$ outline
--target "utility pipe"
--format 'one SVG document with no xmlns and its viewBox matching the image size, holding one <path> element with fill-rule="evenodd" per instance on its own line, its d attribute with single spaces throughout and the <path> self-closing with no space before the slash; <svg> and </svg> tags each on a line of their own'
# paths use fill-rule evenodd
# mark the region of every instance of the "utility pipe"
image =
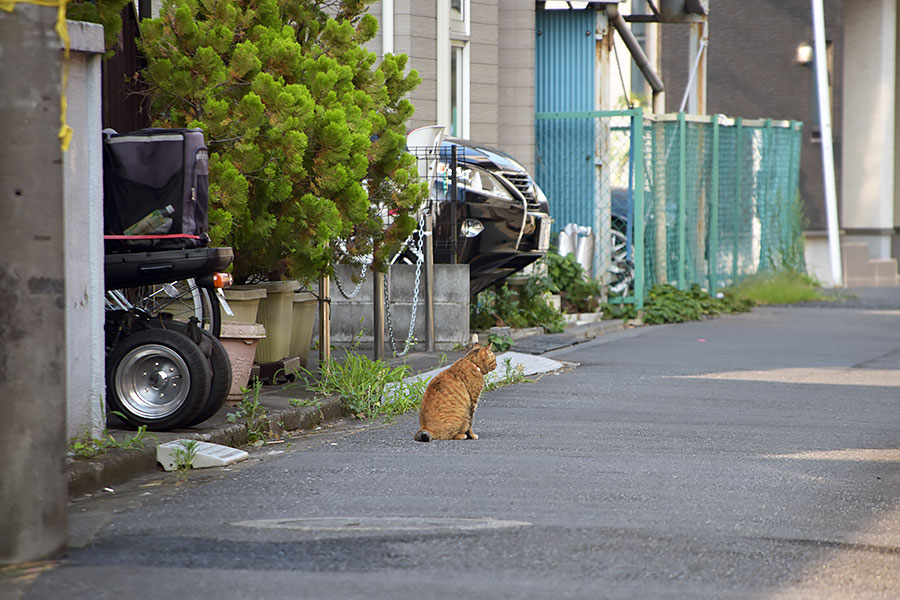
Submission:
<svg viewBox="0 0 900 600">
<path fill-rule="evenodd" d="M 690 73 L 689 78 L 678 112 L 684 112 L 696 77 L 699 69 L 703 54 L 707 47 L 708 43 L 708 39 L 705 34 L 701 38 L 695 60 Z M 704 111 L 696 110 L 694 114 L 699 114 Z M 700 103 L 698 98 L 698 106 Z"/>
<path fill-rule="evenodd" d="M 811 0 L 814 37 L 814 57 L 821 138 L 821 145 L 828 239 L 833 286 L 841 286 L 843 282 L 838 222 L 831 114 L 826 56 L 823 0 Z"/>
<path fill-rule="evenodd" d="M 382 57 L 394 53 L 394 0 L 382 0 L 382 21 L 381 25 L 382 39 Z"/>
<path fill-rule="evenodd" d="M 664 91 L 664 85 L 662 81 L 655 72 L 648 58 L 622 16 L 619 12 L 617 5 L 611 4 L 606 6 L 606 11 L 608 18 L 619 34 L 654 93 L 660 93 Z"/>
</svg>

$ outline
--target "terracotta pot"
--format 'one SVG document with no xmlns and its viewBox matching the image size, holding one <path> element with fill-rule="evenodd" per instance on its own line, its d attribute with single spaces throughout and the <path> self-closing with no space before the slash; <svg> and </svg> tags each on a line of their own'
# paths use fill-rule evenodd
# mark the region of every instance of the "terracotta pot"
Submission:
<svg viewBox="0 0 900 600">
<path fill-rule="evenodd" d="M 266 337 L 266 330 L 261 324 L 241 322 L 223 322 L 219 338 L 229 357 L 232 369 L 232 381 L 227 400 L 240 400 L 242 396 L 241 388 L 248 387 L 257 348 L 258 342 Z"/>
</svg>

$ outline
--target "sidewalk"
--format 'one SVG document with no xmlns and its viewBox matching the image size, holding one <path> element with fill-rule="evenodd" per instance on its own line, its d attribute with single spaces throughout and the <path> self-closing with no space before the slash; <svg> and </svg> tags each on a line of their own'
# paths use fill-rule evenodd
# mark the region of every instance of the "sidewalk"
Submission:
<svg viewBox="0 0 900 600">
<path fill-rule="evenodd" d="M 194 439 L 228 446 L 239 447 L 248 444 L 247 429 L 242 422 L 228 423 L 227 414 L 235 411 L 235 403 L 229 402 L 213 417 L 195 427 L 167 432 L 155 432 L 157 440 L 150 436 L 145 448 L 138 450 L 114 449 L 92 458 L 68 458 L 66 467 L 70 499 L 120 484 L 140 475 L 156 472 L 156 444 L 179 439 Z M 335 422 L 350 415 L 342 414 L 339 398 L 334 397 L 315 397 L 319 406 L 295 406 L 289 401 L 313 399 L 314 395 L 297 384 L 288 383 L 280 385 L 265 385 L 260 393 L 259 402 L 265 407 L 269 430 L 276 433 L 309 430 L 328 422 Z M 536 355 L 584 342 L 606 333 L 622 329 L 625 324 L 619 320 L 596 322 L 573 326 L 558 334 L 536 334 L 517 339 L 510 350 L 520 356 L 515 361 L 532 363 L 521 354 Z M 386 361 L 392 366 L 408 364 L 412 374 L 423 374 L 442 365 L 447 366 L 462 356 L 466 351 L 443 352 L 414 352 L 403 358 L 393 358 Z M 108 432 L 119 442 L 136 434 L 133 430 L 117 427 L 111 423 Z M 335 359 L 341 355 L 339 349 L 335 354 Z"/>
</svg>

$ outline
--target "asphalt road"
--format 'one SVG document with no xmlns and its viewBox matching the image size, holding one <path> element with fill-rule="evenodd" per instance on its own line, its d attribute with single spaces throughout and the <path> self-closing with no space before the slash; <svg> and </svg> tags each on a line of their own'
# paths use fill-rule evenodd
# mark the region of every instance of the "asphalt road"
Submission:
<svg viewBox="0 0 900 600">
<path fill-rule="evenodd" d="M 412 416 L 389 425 L 345 424 L 255 451 L 253 459 L 228 471 L 196 471 L 188 482 L 176 486 L 172 474 L 162 474 L 97 498 L 72 503 L 71 550 L 59 564 L 36 575 L 25 597 L 45 599 L 256 598 L 766 598 L 900 598 L 900 311 L 877 308 L 761 308 L 749 314 L 680 325 L 646 327 L 610 334 L 549 356 L 580 365 L 571 370 L 486 393 L 476 416 L 477 441 L 417 443 L 411 439 L 418 425 Z"/>
</svg>

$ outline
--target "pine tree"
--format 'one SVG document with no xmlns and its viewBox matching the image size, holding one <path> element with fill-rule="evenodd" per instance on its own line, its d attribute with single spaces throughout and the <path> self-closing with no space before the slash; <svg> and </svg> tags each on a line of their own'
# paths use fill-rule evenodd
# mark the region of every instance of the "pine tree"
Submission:
<svg viewBox="0 0 900 600">
<path fill-rule="evenodd" d="M 424 186 L 415 182 L 415 159 L 405 152 L 405 127 L 414 107 L 404 98 L 420 81 L 416 72 L 405 73 L 406 57 L 388 55 L 376 66 L 376 56 L 363 46 L 377 31 L 377 20 L 365 12 L 369 0 L 334 1 L 330 17 L 319 0 L 164 0 L 160 18 L 142 21 L 140 47 L 149 62 L 142 75 L 149 86 L 154 124 L 163 127 L 200 127 L 210 149 L 210 234 L 214 243 L 235 248 L 234 273 L 238 281 L 295 277 L 306 280 L 332 272 L 334 264 L 366 256 L 378 270 L 415 227 L 414 215 L 424 195 Z"/>
</svg>

